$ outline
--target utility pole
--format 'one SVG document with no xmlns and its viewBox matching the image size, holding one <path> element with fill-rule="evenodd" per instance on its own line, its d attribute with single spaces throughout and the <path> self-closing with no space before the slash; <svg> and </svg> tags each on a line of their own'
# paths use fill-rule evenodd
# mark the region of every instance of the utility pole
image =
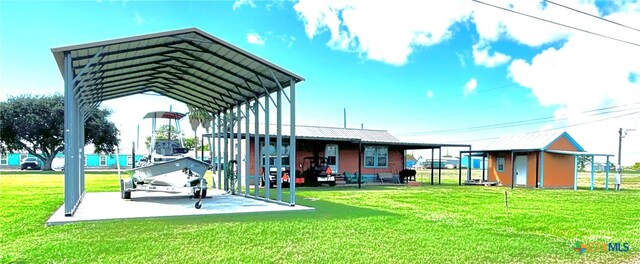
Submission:
<svg viewBox="0 0 640 264">
<path fill-rule="evenodd" d="M 618 159 L 618 166 L 619 166 L 621 171 L 622 171 L 621 156 L 621 150 L 622 138 L 626 137 L 628 131 L 635 131 L 635 129 L 626 129 L 620 128 L 618 132 L 619 132 L 619 140 Z M 623 134 L 624 131 L 624 136 Z"/>
<path fill-rule="evenodd" d="M 620 169 L 622 169 L 621 160 L 621 145 L 623 136 L 622 135 L 623 130 L 621 127 L 619 130 L 619 141 L 618 158 L 618 165 Z"/>
<path fill-rule="evenodd" d="M 344 127 L 345 129 L 347 125 L 346 124 L 346 108 L 344 108 Z"/>
</svg>

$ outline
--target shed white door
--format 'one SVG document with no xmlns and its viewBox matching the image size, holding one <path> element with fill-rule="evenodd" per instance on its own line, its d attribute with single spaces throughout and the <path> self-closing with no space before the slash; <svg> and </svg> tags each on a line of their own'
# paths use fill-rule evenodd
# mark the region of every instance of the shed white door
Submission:
<svg viewBox="0 0 640 264">
<path fill-rule="evenodd" d="M 515 166 L 516 172 L 515 170 L 516 175 L 515 177 L 516 179 L 515 184 L 520 185 L 526 185 L 527 181 L 527 156 L 516 156 L 515 161 Z"/>
<path fill-rule="evenodd" d="M 338 145 L 336 144 L 327 144 L 326 147 L 325 152 L 325 156 L 327 160 L 327 164 L 331 169 L 334 173 L 339 173 L 339 154 Z"/>
</svg>

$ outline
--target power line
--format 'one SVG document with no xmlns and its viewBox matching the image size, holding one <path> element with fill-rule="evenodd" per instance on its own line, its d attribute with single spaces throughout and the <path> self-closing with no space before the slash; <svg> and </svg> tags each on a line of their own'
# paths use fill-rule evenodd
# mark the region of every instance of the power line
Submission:
<svg viewBox="0 0 640 264">
<path fill-rule="evenodd" d="M 640 111 L 635 111 L 637 112 L 628 113 L 612 117 L 605 118 L 581 123 L 563 126 L 560 127 L 543 130 L 533 132 L 523 133 L 526 134 L 530 134 L 534 133 L 551 131 L 561 129 L 578 126 L 590 124 L 609 120 L 618 118 L 632 115 L 640 113 Z M 467 140 L 465 140 L 455 141 L 451 143 L 469 142 L 473 142 L 497 139 L 501 137 L 489 137 L 491 138 L 486 138 Z"/>
<path fill-rule="evenodd" d="M 554 2 L 555 1 L 546 0 L 547 3 L 549 3 L 577 12 L 608 22 L 620 26 L 639 32 L 640 32 L 640 29 L 639 29 L 622 24 L 605 18 L 595 15 L 586 12 L 567 6 Z"/>
<path fill-rule="evenodd" d="M 543 117 L 531 119 L 515 121 L 493 124 L 471 127 L 450 129 L 430 131 L 426 132 L 419 132 L 399 134 L 400 135 L 410 136 L 442 134 L 447 133 L 462 133 L 483 130 L 488 130 L 493 129 L 535 124 L 550 121 L 549 119 L 555 119 L 555 116 L 546 116 L 548 117 Z M 636 105 L 640 104 L 640 102 L 636 102 L 628 104 L 612 106 L 588 110 L 580 112 L 583 113 L 589 113 L 593 112 L 604 111 L 598 113 L 592 114 L 592 116 L 599 115 L 608 114 L 617 112 L 635 110 L 640 108 L 631 108 L 619 110 L 603 111 L 622 107 Z M 559 121 L 568 119 L 568 117 L 563 117 L 554 121 Z"/>
<path fill-rule="evenodd" d="M 640 44 L 624 40 L 598 33 L 583 29 L 571 26 L 550 20 L 531 15 L 517 11 L 502 7 L 491 4 L 477 0 L 472 0 L 472 1 L 492 7 L 506 11 L 518 14 L 524 16 L 538 20 L 546 22 L 560 26 L 568 28 L 582 32 L 598 36 L 612 40 L 628 44 L 635 46 L 640 47 Z"/>
</svg>

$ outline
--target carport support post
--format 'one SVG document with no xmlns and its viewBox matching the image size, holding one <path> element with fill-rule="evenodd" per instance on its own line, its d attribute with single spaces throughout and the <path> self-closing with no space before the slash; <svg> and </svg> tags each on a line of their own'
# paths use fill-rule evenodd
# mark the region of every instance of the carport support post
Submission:
<svg viewBox="0 0 640 264">
<path fill-rule="evenodd" d="M 605 188 L 608 192 L 609 188 L 608 184 L 609 178 L 609 169 L 610 171 L 609 162 L 609 156 L 606 156 L 605 174 Z"/>
<path fill-rule="evenodd" d="M 254 177 L 255 175 L 254 196 L 257 198 L 259 195 L 260 173 L 260 152 L 259 119 L 259 101 L 256 97 L 256 101 L 254 103 L 254 130 L 255 128 L 254 137 Z"/>
<path fill-rule="evenodd" d="M 485 172 L 486 168 L 485 163 L 486 157 L 484 153 L 482 155 L 482 165 L 481 163 L 482 169 L 482 180 L 485 181 L 486 181 L 486 174 Z"/>
<path fill-rule="evenodd" d="M 282 110 L 281 112 L 282 106 L 282 90 L 278 88 L 277 93 L 277 99 L 276 112 L 277 110 L 276 119 L 277 124 L 276 127 L 276 171 L 277 169 L 276 178 L 276 201 L 282 201 L 282 180 L 281 182 L 282 174 L 282 130 Z"/>
<path fill-rule="evenodd" d="M 265 135 L 263 153 L 264 157 L 263 161 L 264 165 L 264 170 L 265 194 L 265 199 L 270 200 L 270 136 L 269 131 L 270 125 L 269 117 L 270 113 L 270 94 L 266 94 L 264 102 L 265 110 Z"/>
<path fill-rule="evenodd" d="M 234 115 L 233 106 L 229 110 L 229 114 L 227 119 L 228 121 L 228 126 L 226 134 L 227 136 L 227 144 L 229 151 L 229 155 L 225 155 L 227 160 L 225 161 L 226 165 L 229 165 L 229 161 L 235 159 L 235 145 L 234 128 L 237 121 Z M 228 191 L 235 192 L 235 183 L 226 178 L 225 182 L 229 182 Z M 225 169 L 225 173 L 229 170 Z M 238 175 L 235 175 L 236 179 Z M 235 166 L 237 167 L 237 162 Z M 228 167 L 231 168 L 231 166 Z M 233 168 L 236 169 L 238 168 Z"/>
<path fill-rule="evenodd" d="M 462 162 L 462 158 L 461 160 L 462 154 L 464 152 L 460 151 L 459 154 L 459 167 L 458 165 L 459 173 L 459 186 L 461 186 L 461 172 L 462 166 L 461 168 Z"/>
<path fill-rule="evenodd" d="M 544 150 L 541 150 L 540 153 L 540 183 L 539 188 L 543 188 L 544 186 L 544 159 L 545 161 L 544 154 L 545 154 Z"/>
<path fill-rule="evenodd" d="M 358 145 L 358 173 L 357 177 L 358 185 L 358 189 L 361 189 L 362 175 L 361 169 L 362 167 L 362 141 L 360 138 Z"/>
<path fill-rule="evenodd" d="M 217 123 L 218 129 L 216 133 L 217 141 L 218 141 L 217 146 L 218 153 L 217 158 L 217 173 L 218 177 L 217 188 L 219 189 L 223 188 L 222 177 L 222 172 L 221 168 L 222 160 L 222 137 L 221 139 L 222 133 L 221 135 L 222 127 L 222 113 L 218 111 L 217 119 Z"/>
<path fill-rule="evenodd" d="M 237 110 L 237 121 L 236 119 L 237 126 L 237 153 L 236 158 L 237 164 L 236 162 L 237 175 L 236 173 L 237 194 L 240 194 L 242 190 L 241 191 L 242 185 L 242 163 L 241 165 L 242 149 L 241 143 L 242 129 L 241 125 L 242 111 L 240 105 L 240 103 L 238 103 Z"/>
<path fill-rule="evenodd" d="M 515 181 L 515 175 L 516 171 L 515 166 L 515 152 L 511 152 L 511 171 L 512 175 L 511 184 L 511 189 L 515 188 L 514 187 Z"/>
<path fill-rule="evenodd" d="M 291 79 L 290 84 L 290 136 L 289 155 L 290 177 L 290 206 L 294 206 L 296 203 L 295 189 L 296 177 L 296 168 L 297 170 L 296 161 L 296 137 L 295 128 L 296 124 L 295 115 L 295 80 Z"/>
<path fill-rule="evenodd" d="M 434 185 L 434 148 L 432 148 L 431 155 L 431 167 L 430 165 L 431 169 L 431 185 Z"/>
<path fill-rule="evenodd" d="M 574 191 L 577 190 L 578 180 L 578 155 L 574 156 Z"/>
<path fill-rule="evenodd" d="M 66 146 L 64 150 L 65 154 L 64 200 L 65 216 L 72 216 L 75 211 L 79 196 L 77 187 L 79 183 L 79 172 L 76 168 L 78 157 L 76 153 L 77 149 L 76 142 L 78 129 L 76 128 L 78 122 L 77 117 L 78 108 L 73 91 L 74 87 L 72 63 L 70 52 L 66 51 L 64 55 L 64 74 L 65 88 L 64 119 L 65 127 L 64 139 Z"/>
<path fill-rule="evenodd" d="M 468 172 L 467 177 L 467 181 L 470 181 L 472 177 L 472 172 L 471 168 L 472 162 L 472 152 L 471 147 L 469 147 L 468 154 L 468 165 L 467 170 Z"/>
<path fill-rule="evenodd" d="M 439 149 L 438 154 L 439 152 L 439 157 L 438 162 L 439 160 L 438 174 L 439 178 L 438 176 L 438 183 L 440 186 L 441 182 L 441 168 L 442 158 L 441 147 L 437 148 Z"/>
<path fill-rule="evenodd" d="M 591 184 L 590 188 L 592 192 L 594 189 L 594 176 L 595 170 L 594 172 L 595 164 L 595 157 L 593 154 L 591 157 Z"/>
<path fill-rule="evenodd" d="M 250 137 L 250 120 L 249 120 L 251 112 L 250 110 L 250 106 L 248 101 L 246 101 L 245 104 L 245 146 L 246 150 L 244 159 L 245 161 L 245 195 L 248 196 L 250 191 L 250 183 L 249 179 L 250 173 Z"/>
<path fill-rule="evenodd" d="M 227 172 L 226 174 L 228 167 L 228 151 L 229 147 L 228 146 L 229 129 L 228 129 L 230 121 L 229 119 L 228 110 L 224 110 L 223 125 L 223 140 L 224 148 L 223 146 L 224 151 L 223 155 L 224 157 L 223 161 L 224 171 L 224 182 L 223 187 L 225 191 L 229 191 L 229 186 L 227 176 L 228 178 Z"/>
</svg>

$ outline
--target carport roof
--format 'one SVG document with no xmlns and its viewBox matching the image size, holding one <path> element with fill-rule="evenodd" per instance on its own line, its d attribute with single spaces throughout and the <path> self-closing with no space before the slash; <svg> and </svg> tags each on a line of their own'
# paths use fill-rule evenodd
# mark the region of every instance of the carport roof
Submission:
<svg viewBox="0 0 640 264">
<path fill-rule="evenodd" d="M 73 71 L 74 91 L 82 107 L 94 107 L 102 101 L 148 92 L 154 92 L 191 105 L 217 112 L 230 108 L 238 104 L 258 98 L 305 79 L 299 76 L 222 40 L 196 28 L 184 29 L 70 46 L 53 48 L 52 51 L 62 75 L 65 76 L 65 53 L 69 52 Z"/>
</svg>

